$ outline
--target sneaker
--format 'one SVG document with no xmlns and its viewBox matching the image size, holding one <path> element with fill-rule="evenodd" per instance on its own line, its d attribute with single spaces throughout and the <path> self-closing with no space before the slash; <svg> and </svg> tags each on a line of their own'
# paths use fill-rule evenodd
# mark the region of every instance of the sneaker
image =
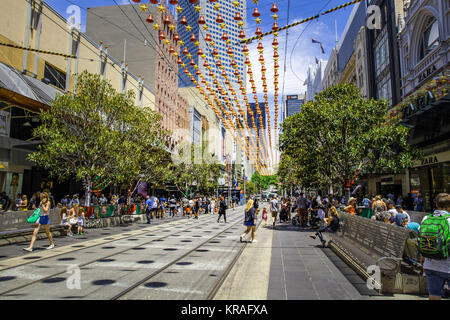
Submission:
<svg viewBox="0 0 450 320">
<path fill-rule="evenodd" d="M 34 250 L 31 248 L 23 248 L 23 250 L 28 252 L 32 252 Z"/>
<path fill-rule="evenodd" d="M 45 249 L 48 250 L 52 249 L 56 246 L 53 244 L 48 247 Z"/>
<path fill-rule="evenodd" d="M 255 240 L 252 240 L 251 243 L 256 243 L 257 242 L 256 238 Z"/>
<path fill-rule="evenodd" d="M 316 236 L 311 235 L 310 237 L 315 240 L 316 238 Z"/>
</svg>

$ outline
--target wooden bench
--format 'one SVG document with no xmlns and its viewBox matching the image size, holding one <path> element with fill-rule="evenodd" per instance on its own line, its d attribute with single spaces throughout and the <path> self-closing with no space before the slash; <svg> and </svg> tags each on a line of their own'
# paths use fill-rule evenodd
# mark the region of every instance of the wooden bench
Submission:
<svg viewBox="0 0 450 320">
<path fill-rule="evenodd" d="M 371 266 L 379 266 L 381 273 L 380 293 L 406 293 L 427 294 L 427 289 L 426 282 L 423 276 L 415 269 L 406 262 L 405 255 L 405 251 L 408 240 L 418 236 L 415 232 L 408 229 L 384 223 L 379 221 L 371 220 L 346 213 L 340 213 L 341 222 L 339 230 L 335 233 L 330 235 L 329 247 L 360 275 L 367 280 L 370 276 L 367 270 Z"/>
</svg>

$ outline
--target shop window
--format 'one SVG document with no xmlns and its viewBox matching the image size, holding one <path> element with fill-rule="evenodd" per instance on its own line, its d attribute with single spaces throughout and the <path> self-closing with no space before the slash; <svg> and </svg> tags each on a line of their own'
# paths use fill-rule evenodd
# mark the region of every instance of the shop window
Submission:
<svg viewBox="0 0 450 320">
<path fill-rule="evenodd" d="M 439 43 L 439 28 L 438 21 L 433 17 L 432 17 L 428 19 L 424 30 L 420 48 L 420 60 L 421 60 L 437 47 L 438 47 Z"/>
</svg>

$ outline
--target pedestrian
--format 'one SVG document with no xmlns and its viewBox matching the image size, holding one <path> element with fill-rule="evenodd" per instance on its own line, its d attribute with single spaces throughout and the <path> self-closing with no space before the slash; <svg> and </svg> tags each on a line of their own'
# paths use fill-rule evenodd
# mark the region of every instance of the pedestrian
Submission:
<svg viewBox="0 0 450 320">
<path fill-rule="evenodd" d="M 227 208 L 228 208 L 223 195 L 222 197 L 221 195 L 219 206 L 219 214 L 217 222 L 220 223 L 220 219 L 223 214 L 224 218 L 225 224 L 226 222 L 226 212 Z"/>
<path fill-rule="evenodd" d="M 201 205 L 200 202 L 201 201 L 200 198 L 196 198 L 195 201 L 195 202 L 194 219 L 198 219 L 199 217 L 200 205 Z"/>
<path fill-rule="evenodd" d="M 374 200 L 372 205 L 372 209 L 374 213 L 374 216 L 378 213 L 385 211 L 387 211 L 387 207 L 385 202 L 383 201 L 382 200 L 380 195 L 377 195 Z"/>
<path fill-rule="evenodd" d="M 189 219 L 191 218 L 191 214 L 193 214 L 195 209 L 195 201 L 192 199 L 189 200 L 189 205 L 187 209 L 187 215 Z"/>
<path fill-rule="evenodd" d="M 176 213 L 176 204 L 177 206 L 176 200 L 174 196 L 175 195 L 172 195 L 169 201 L 170 205 L 170 215 L 171 217 L 175 217 Z"/>
<path fill-rule="evenodd" d="M 151 201 L 150 196 L 147 195 L 146 200 L 145 207 L 145 211 L 147 220 L 147 224 L 151 224 L 152 206 L 152 199 Z"/>
<path fill-rule="evenodd" d="M 415 204 L 414 211 L 421 212 L 423 211 L 424 203 L 422 194 L 419 193 L 414 201 L 414 206 Z"/>
<path fill-rule="evenodd" d="M 301 193 L 299 199 L 298 197 L 296 203 L 298 216 L 300 217 L 300 225 L 304 226 L 307 222 L 308 214 L 308 207 L 309 207 L 307 199 L 304 197 L 304 193 Z"/>
<path fill-rule="evenodd" d="M 267 209 L 265 206 L 263 209 L 262 218 L 264 221 L 264 226 L 268 225 L 267 224 L 267 220 L 268 216 Z"/>
<path fill-rule="evenodd" d="M 39 209 L 39 220 L 37 221 L 37 225 L 34 229 L 32 237 L 30 244 L 28 248 L 24 248 L 25 251 L 32 252 L 35 241 L 41 225 L 44 227 L 46 234 L 50 241 L 50 245 L 47 250 L 53 249 L 55 246 L 50 230 L 49 212 L 50 208 L 50 201 L 47 193 L 40 193 L 40 201 L 38 209 Z"/>
<path fill-rule="evenodd" d="M 77 235 L 84 235 L 83 231 L 85 224 L 85 215 L 84 208 L 80 207 L 78 211 L 77 218 Z"/>
<path fill-rule="evenodd" d="M 419 250 L 424 258 L 423 268 L 425 272 L 428 283 L 429 300 L 440 300 L 444 294 L 443 289 L 445 284 L 450 285 L 450 251 L 449 247 L 450 239 L 450 196 L 447 192 L 436 195 L 435 202 L 436 210 L 431 214 L 424 217 L 421 223 L 419 231 Z"/>
<path fill-rule="evenodd" d="M 242 243 L 245 236 L 251 231 L 251 238 L 250 243 L 256 242 L 255 239 L 256 219 L 256 210 L 254 206 L 253 200 L 250 199 L 247 203 L 247 205 L 245 211 L 245 219 L 244 224 L 247 228 L 245 232 L 240 236 L 240 242 Z"/>
<path fill-rule="evenodd" d="M 336 232 L 339 227 L 339 216 L 336 207 L 332 206 L 330 209 L 330 214 L 331 214 L 330 218 L 325 218 L 323 219 L 325 223 L 315 234 L 310 236 L 310 237 L 314 239 L 318 236 L 321 242 L 323 247 L 325 248 L 326 244 L 326 242 L 323 238 L 322 232 L 328 231 L 333 233 Z"/>
<path fill-rule="evenodd" d="M 277 198 L 278 197 L 273 197 L 273 198 L 270 202 L 271 213 L 272 215 L 273 227 L 275 227 L 278 214 L 279 208 L 279 202 Z"/>
<path fill-rule="evenodd" d="M 215 206 L 216 200 L 215 202 L 214 196 L 211 200 L 210 204 L 211 208 L 211 214 L 214 214 L 215 212 Z"/>
</svg>

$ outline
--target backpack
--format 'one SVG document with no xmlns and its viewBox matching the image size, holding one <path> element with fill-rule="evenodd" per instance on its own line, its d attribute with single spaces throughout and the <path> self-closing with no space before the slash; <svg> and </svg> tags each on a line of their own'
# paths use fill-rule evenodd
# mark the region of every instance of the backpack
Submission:
<svg viewBox="0 0 450 320">
<path fill-rule="evenodd" d="M 418 248 L 419 252 L 426 258 L 442 260 L 449 257 L 450 229 L 448 218 L 450 218 L 450 214 L 439 216 L 434 216 L 434 214 L 430 214 L 427 219 L 424 220 L 419 229 Z"/>
</svg>

